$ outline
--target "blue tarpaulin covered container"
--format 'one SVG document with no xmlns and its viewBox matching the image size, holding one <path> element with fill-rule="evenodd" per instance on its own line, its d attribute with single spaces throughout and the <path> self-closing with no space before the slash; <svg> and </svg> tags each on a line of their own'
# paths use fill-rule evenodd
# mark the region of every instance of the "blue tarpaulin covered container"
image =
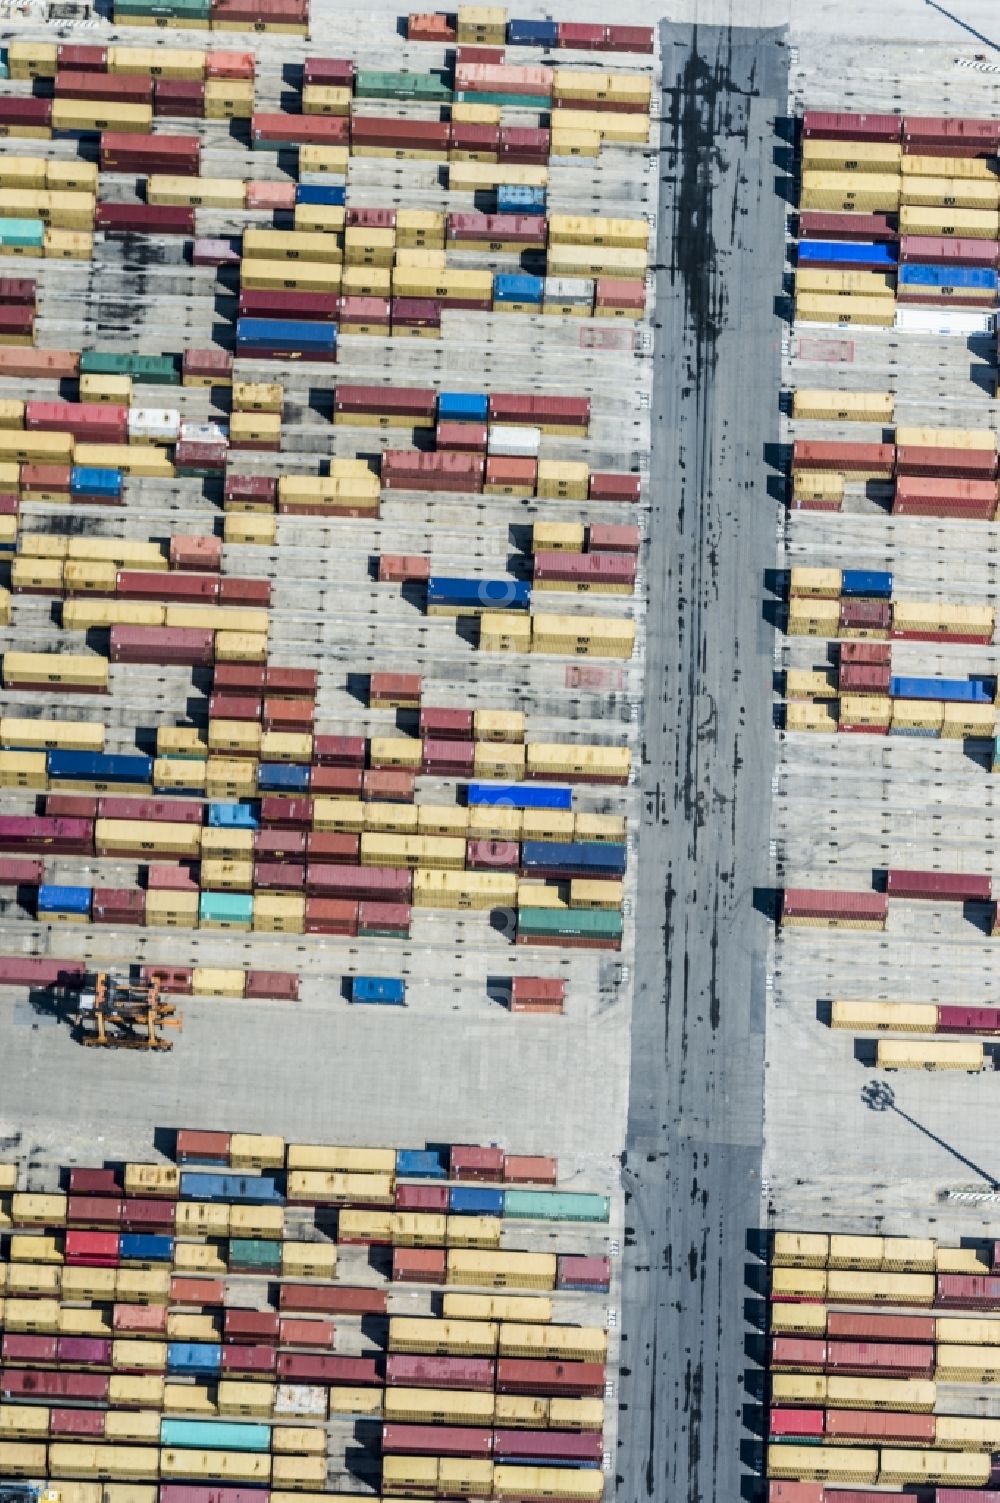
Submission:
<svg viewBox="0 0 1000 1503">
<path fill-rule="evenodd" d="M 493 281 L 493 302 L 530 303 L 542 304 L 544 293 L 544 278 L 521 274 L 507 274 L 501 273 L 495 275 Z"/>
<path fill-rule="evenodd" d="M 442 392 L 438 395 L 437 410 L 438 421 L 465 421 L 479 423 L 486 423 L 488 419 L 488 395 L 483 393 Z"/>
<path fill-rule="evenodd" d="M 890 270 L 896 268 L 898 253 L 895 243 L 805 240 L 799 242 L 797 253 L 797 264 L 802 267 L 834 263 L 849 269 L 853 267 L 868 268 L 874 266 Z"/>
<path fill-rule="evenodd" d="M 411 1149 L 398 1149 L 396 1156 L 396 1178 L 439 1179 L 447 1179 L 448 1175 L 447 1167 L 440 1154 L 434 1150 Z"/>
<path fill-rule="evenodd" d="M 891 598 L 893 586 L 893 574 L 888 571 L 874 571 L 846 569 L 842 571 L 841 595 L 846 597 L 887 599 Z"/>
<path fill-rule="evenodd" d="M 572 791 L 570 787 L 500 783 L 473 782 L 468 785 L 467 801 L 470 806 L 481 805 L 529 809 L 572 810 Z"/>
<path fill-rule="evenodd" d="M 210 802 L 208 808 L 208 823 L 210 827 L 221 828 L 255 830 L 259 828 L 259 806 L 247 803 L 217 802 Z"/>
<path fill-rule="evenodd" d="M 37 896 L 37 913 L 67 914 L 88 917 L 91 911 L 92 891 L 90 887 L 67 886 L 52 884 L 43 884 L 38 887 Z"/>
<path fill-rule="evenodd" d="M 117 499 L 122 495 L 124 480 L 121 470 L 104 468 L 72 466 L 70 478 L 70 495 L 92 495 L 100 498 Z"/>
<path fill-rule="evenodd" d="M 352 978 L 351 989 L 352 1001 L 356 1003 L 368 1003 L 400 1006 L 405 1004 L 405 983 L 403 979 L 360 975 Z"/>
<path fill-rule="evenodd" d="M 497 200 L 497 212 L 501 214 L 513 213 L 534 214 L 544 214 L 546 206 L 546 189 L 539 187 L 531 187 L 519 185 L 499 185 L 496 190 Z"/>
<path fill-rule="evenodd" d="M 996 269 L 966 267 L 955 265 L 932 265 L 910 262 L 900 266 L 898 276 L 898 286 L 924 287 L 931 291 L 947 287 L 956 287 L 983 293 L 996 292 L 998 287 L 998 273 Z"/>
<path fill-rule="evenodd" d="M 221 1369 L 221 1344 L 198 1342 L 167 1342 L 167 1372 L 171 1374 L 183 1374 L 206 1375 L 218 1374 Z"/>
</svg>

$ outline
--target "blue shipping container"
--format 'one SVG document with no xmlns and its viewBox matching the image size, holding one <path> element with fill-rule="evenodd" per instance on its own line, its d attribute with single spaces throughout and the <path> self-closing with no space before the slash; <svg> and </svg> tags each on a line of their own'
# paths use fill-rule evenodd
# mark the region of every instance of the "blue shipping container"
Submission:
<svg viewBox="0 0 1000 1503">
<path fill-rule="evenodd" d="M 285 350 L 318 350 L 327 353 L 335 348 L 337 331 L 334 324 L 296 320 L 242 318 L 237 321 L 237 346 L 242 344 L 257 347 L 267 347 Z"/>
<path fill-rule="evenodd" d="M 70 486 L 71 494 L 81 494 L 119 497 L 123 488 L 123 474 L 120 470 L 103 468 L 72 466 L 71 471 Z"/>
<path fill-rule="evenodd" d="M 401 979 L 371 976 L 356 976 L 352 979 L 351 988 L 352 1001 L 356 1003 L 370 1003 L 386 1005 L 405 1005 L 405 981 Z"/>
<path fill-rule="evenodd" d="M 167 1373 L 178 1374 L 210 1375 L 219 1373 L 221 1369 L 221 1343 L 169 1342 L 167 1348 Z"/>
<path fill-rule="evenodd" d="M 122 1262 L 173 1262 L 174 1239 L 168 1235 L 141 1233 L 130 1234 L 126 1233 L 121 1236 L 119 1247 L 119 1255 Z"/>
<path fill-rule="evenodd" d="M 92 889 L 88 887 L 68 886 L 49 884 L 43 884 L 38 887 L 37 896 L 37 913 L 58 913 L 89 916 L 91 911 Z"/>
<path fill-rule="evenodd" d="M 499 783 L 471 782 L 467 790 L 467 801 L 470 806 L 481 805 L 530 809 L 572 810 L 572 789 L 568 787 Z"/>
<path fill-rule="evenodd" d="M 484 393 L 441 392 L 438 397 L 437 410 L 438 421 L 466 421 L 480 423 L 486 423 L 488 419 L 488 396 Z"/>
<path fill-rule="evenodd" d="M 407 1149 L 398 1149 L 396 1156 L 396 1178 L 437 1179 L 447 1179 L 447 1168 L 439 1153 L 429 1150 Z"/>
<path fill-rule="evenodd" d="M 799 241 L 797 256 L 797 265 L 806 266 L 818 263 L 838 263 L 847 268 L 854 266 L 881 266 L 888 270 L 896 268 L 898 253 L 896 245 L 881 242 L 813 241 Z"/>
<path fill-rule="evenodd" d="M 842 571 L 841 592 L 843 596 L 891 599 L 893 585 L 893 574 L 888 571 L 873 571 L 846 569 Z"/>
<path fill-rule="evenodd" d="M 544 291 L 544 282 L 542 278 L 528 275 L 506 274 L 495 274 L 493 281 L 493 298 L 495 302 L 532 303 L 542 304 Z"/>
<path fill-rule="evenodd" d="M 623 876 L 626 870 L 627 850 L 626 846 L 607 842 L 555 842 L 525 841 L 522 845 L 521 865 L 523 869 L 548 868 L 571 870 L 585 870 L 594 876 L 617 878 Z"/>
<path fill-rule="evenodd" d="M 153 758 L 142 755 L 125 755 L 55 750 L 47 753 L 47 774 L 50 779 L 74 779 L 96 782 L 126 784 L 152 784 Z"/>
<path fill-rule="evenodd" d="M 330 186 L 308 183 L 304 184 L 300 181 L 296 187 L 296 204 L 330 206 L 344 206 L 346 202 L 346 187 L 341 185 L 334 185 Z"/>
<path fill-rule="evenodd" d="M 498 213 L 544 214 L 546 207 L 546 192 L 545 188 L 516 185 L 499 185 L 496 191 Z"/>
<path fill-rule="evenodd" d="M 954 265 L 932 265 L 909 262 L 899 267 L 898 282 L 900 286 L 914 286 L 938 289 L 945 287 L 959 287 L 970 290 L 996 293 L 998 285 L 998 272 L 994 269 L 965 267 Z"/>
<path fill-rule="evenodd" d="M 180 1199 L 206 1201 L 225 1201 L 234 1203 L 253 1204 L 284 1205 L 284 1198 L 273 1176 L 261 1175 L 246 1175 L 185 1170 L 180 1175 Z"/>
<path fill-rule="evenodd" d="M 258 788 L 261 793 L 273 792 L 284 793 L 307 792 L 309 785 L 310 769 L 308 765 L 279 763 L 260 763 L 258 770 Z"/>
<path fill-rule="evenodd" d="M 531 602 L 531 586 L 529 582 L 509 579 L 452 578 L 432 575 L 427 582 L 427 603 L 474 609 L 529 609 Z"/>
<path fill-rule="evenodd" d="M 558 23 L 547 20 L 530 20 L 510 19 L 507 25 L 507 44 L 512 45 L 521 45 L 543 47 L 556 47 L 558 43 Z"/>
<path fill-rule="evenodd" d="M 160 1424 L 160 1443 L 162 1447 L 199 1448 L 223 1450 L 265 1452 L 270 1449 L 270 1429 L 268 1425 L 243 1422 L 186 1420 L 163 1418 Z"/>
<path fill-rule="evenodd" d="M 453 1214 L 459 1214 L 501 1217 L 504 1211 L 503 1190 L 474 1186 L 454 1186 L 449 1191 L 449 1211 Z"/>
<path fill-rule="evenodd" d="M 208 824 L 212 827 L 220 828 L 257 830 L 259 826 L 259 805 L 247 803 L 211 802 L 208 807 Z"/>
<path fill-rule="evenodd" d="M 993 695 L 980 680 L 953 680 L 919 677 L 890 677 L 889 693 L 891 697 L 924 700 L 936 700 L 969 704 L 993 704 Z"/>
</svg>

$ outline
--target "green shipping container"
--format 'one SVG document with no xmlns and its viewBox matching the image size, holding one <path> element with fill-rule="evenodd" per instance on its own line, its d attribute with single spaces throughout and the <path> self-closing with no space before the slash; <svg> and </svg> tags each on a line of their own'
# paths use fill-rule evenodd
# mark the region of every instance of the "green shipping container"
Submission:
<svg viewBox="0 0 1000 1503">
<path fill-rule="evenodd" d="M 282 1243 L 274 1240 L 258 1239 L 232 1239 L 229 1244 L 229 1271 L 272 1272 L 280 1272 Z"/>
<path fill-rule="evenodd" d="M 199 923 L 217 926 L 249 927 L 252 923 L 253 913 L 253 895 L 238 893 L 203 891 L 200 896 L 199 909 Z"/>
<path fill-rule="evenodd" d="M 225 1421 L 198 1421 L 163 1418 L 160 1423 L 160 1443 L 162 1447 L 263 1452 L 270 1451 L 270 1427 L 265 1424 Z"/>
<path fill-rule="evenodd" d="M 167 19 L 209 19 L 211 12 L 211 0 L 115 0 L 115 18 L 123 20 L 130 16 L 145 16 Z"/>
<path fill-rule="evenodd" d="M 0 49 L 0 79 L 7 79 L 9 76 L 9 72 L 6 49 Z"/>
<path fill-rule="evenodd" d="M 622 933 L 622 916 L 620 912 L 597 910 L 563 910 L 532 908 L 519 908 L 518 913 L 518 933 L 537 935 L 544 937 L 563 937 L 598 940 L 620 940 Z"/>
<path fill-rule="evenodd" d="M 44 245 L 44 223 L 39 220 L 9 218 L 0 218 L 0 244 L 23 247 L 37 247 L 41 249 Z"/>
<path fill-rule="evenodd" d="M 553 102 L 550 96 L 523 95 L 514 93 L 467 91 L 460 91 L 454 95 L 455 102 L 490 104 L 543 112 L 551 110 Z"/>
<path fill-rule="evenodd" d="M 570 1222 L 609 1222 L 610 1202 L 609 1197 L 587 1193 L 505 1190 L 504 1195 L 504 1217 L 511 1219 L 525 1219 Z"/>
<path fill-rule="evenodd" d="M 135 381 L 146 384 L 157 385 L 181 385 L 180 363 L 177 357 L 170 355 L 130 355 L 129 372 Z"/>
<path fill-rule="evenodd" d="M 453 90 L 433 74 L 416 74 L 360 70 L 355 75 L 354 94 L 356 98 L 415 100 L 450 102 L 453 96 Z"/>
</svg>

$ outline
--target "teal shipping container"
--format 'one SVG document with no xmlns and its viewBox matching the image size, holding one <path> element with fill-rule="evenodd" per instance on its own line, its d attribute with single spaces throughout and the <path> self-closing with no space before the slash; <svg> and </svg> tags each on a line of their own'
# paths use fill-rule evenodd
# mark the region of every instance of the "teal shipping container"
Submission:
<svg viewBox="0 0 1000 1503">
<path fill-rule="evenodd" d="M 8 218 L 0 218 L 0 244 L 6 246 L 33 247 L 44 248 L 44 223 L 39 220 Z"/>
<path fill-rule="evenodd" d="M 229 1267 L 231 1271 L 280 1272 L 282 1245 L 279 1241 L 264 1239 L 238 1239 L 230 1239 L 229 1248 Z"/>
<path fill-rule="evenodd" d="M 0 49 L 0 79 L 7 79 L 9 76 L 9 71 L 7 59 L 7 53 L 6 49 Z"/>
<path fill-rule="evenodd" d="M 422 100 L 434 102 L 451 102 L 453 90 L 434 74 L 413 74 L 402 72 L 386 72 L 367 70 L 360 70 L 355 73 L 354 94 L 356 98 L 376 98 L 406 100 Z"/>
<path fill-rule="evenodd" d="M 489 104 L 519 108 L 540 112 L 546 112 L 551 110 L 553 102 L 551 96 L 524 95 L 515 93 L 495 92 L 459 91 L 454 96 L 455 102 L 478 104 Z"/>
<path fill-rule="evenodd" d="M 504 1194 L 504 1216 L 509 1219 L 526 1219 L 571 1222 L 608 1222 L 610 1215 L 610 1198 L 602 1195 L 573 1192 L 506 1190 Z"/>
<path fill-rule="evenodd" d="M 205 891 L 200 894 L 199 911 L 199 923 L 220 926 L 248 927 L 252 924 L 253 914 L 253 897 L 249 894 Z"/>
<path fill-rule="evenodd" d="M 265 1452 L 270 1449 L 270 1428 L 267 1424 L 173 1419 L 161 1419 L 160 1444 L 164 1447 L 189 1448 L 202 1448 L 216 1450 Z"/>
</svg>

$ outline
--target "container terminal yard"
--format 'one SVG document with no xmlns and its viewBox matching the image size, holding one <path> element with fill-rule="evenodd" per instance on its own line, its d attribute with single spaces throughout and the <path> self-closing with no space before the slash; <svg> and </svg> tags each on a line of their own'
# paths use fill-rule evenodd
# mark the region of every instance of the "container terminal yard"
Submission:
<svg viewBox="0 0 1000 1503">
<path fill-rule="evenodd" d="M 990 1501 L 999 1441 L 995 1133 L 994 879 L 997 176 L 1000 80 L 989 7 L 757 3 L 594 4 L 405 15 L 380 1 L 353 15 L 325 0 L 141 0 L 52 8 L 34 0 L 0 19 L 0 655 L 0 1485 L 24 1503 L 291 1503 L 293 1497 L 766 1499 L 771 1503 Z"/>
</svg>

